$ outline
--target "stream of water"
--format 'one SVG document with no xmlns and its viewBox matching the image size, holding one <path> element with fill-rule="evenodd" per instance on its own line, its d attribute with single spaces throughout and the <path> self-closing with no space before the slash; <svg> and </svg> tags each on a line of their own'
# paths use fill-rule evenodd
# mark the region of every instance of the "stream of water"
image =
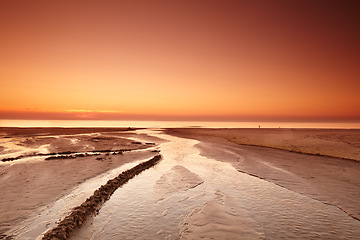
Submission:
<svg viewBox="0 0 360 240">
<path fill-rule="evenodd" d="M 70 213 L 73 208 L 78 206 L 82 204 L 87 198 L 93 194 L 94 190 L 98 189 L 101 185 L 105 184 L 108 180 L 114 178 L 123 172 L 133 167 L 142 162 L 148 159 L 143 159 L 141 160 L 125 164 L 117 168 L 108 171 L 93 178 L 89 179 L 85 182 L 76 187 L 71 193 L 62 197 L 42 210 L 41 212 L 34 217 L 27 220 L 20 226 L 15 228 L 9 232 L 9 235 L 13 235 L 14 239 L 25 240 L 30 240 L 35 239 L 40 240 L 45 232 L 52 228 L 56 226 L 59 221 Z"/>
<path fill-rule="evenodd" d="M 144 133 L 168 140 L 160 145 L 163 160 L 153 168 L 142 173 L 117 190 L 103 206 L 98 214 L 87 222 L 81 229 L 73 234 L 72 239 L 195 239 L 203 238 L 222 239 L 360 239 L 360 222 L 350 217 L 342 211 L 335 207 L 310 198 L 261 179 L 237 171 L 229 163 L 221 162 L 200 155 L 200 151 L 195 146 L 199 141 L 175 137 L 158 132 L 143 129 Z"/>
</svg>

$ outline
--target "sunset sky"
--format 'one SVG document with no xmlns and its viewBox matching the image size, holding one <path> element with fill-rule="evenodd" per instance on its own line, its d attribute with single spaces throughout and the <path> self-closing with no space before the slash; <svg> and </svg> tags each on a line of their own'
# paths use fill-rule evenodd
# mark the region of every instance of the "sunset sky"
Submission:
<svg viewBox="0 0 360 240">
<path fill-rule="evenodd" d="M 248 121 L 252 120 L 275 121 L 360 121 L 360 10 L 358 1 L 320 1 L 316 0 L 300 1 L 199 1 L 195 0 L 169 1 L 20 1 L 0 1 L 0 119 L 68 119 L 137 120 L 215 120 Z"/>
</svg>

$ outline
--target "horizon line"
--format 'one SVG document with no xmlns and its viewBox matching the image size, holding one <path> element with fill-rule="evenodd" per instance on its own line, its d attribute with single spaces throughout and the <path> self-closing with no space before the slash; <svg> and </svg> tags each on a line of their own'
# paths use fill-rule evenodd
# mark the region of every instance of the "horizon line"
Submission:
<svg viewBox="0 0 360 240">
<path fill-rule="evenodd" d="M 43 121 L 52 120 L 57 121 L 64 120 L 76 121 L 78 120 L 89 121 L 93 120 L 94 121 L 190 121 L 221 122 L 355 122 L 353 123 L 360 122 L 360 115 L 349 115 L 312 115 L 311 114 L 305 115 L 275 114 L 271 115 L 261 114 L 195 114 L 151 114 L 145 113 L 141 114 L 137 113 L 129 113 L 110 111 L 43 111 L 39 110 L 33 111 L 28 111 L 0 110 L 0 120 L 45 120 Z"/>
</svg>

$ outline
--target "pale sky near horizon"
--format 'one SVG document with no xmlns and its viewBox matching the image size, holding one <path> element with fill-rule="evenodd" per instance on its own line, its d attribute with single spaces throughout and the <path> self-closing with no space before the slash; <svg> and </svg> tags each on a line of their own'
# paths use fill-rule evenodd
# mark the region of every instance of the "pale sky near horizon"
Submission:
<svg viewBox="0 0 360 240">
<path fill-rule="evenodd" d="M 184 1 L 0 1 L 0 119 L 85 119 L 196 120 L 360 120 L 360 15 L 357 1 Z"/>
</svg>

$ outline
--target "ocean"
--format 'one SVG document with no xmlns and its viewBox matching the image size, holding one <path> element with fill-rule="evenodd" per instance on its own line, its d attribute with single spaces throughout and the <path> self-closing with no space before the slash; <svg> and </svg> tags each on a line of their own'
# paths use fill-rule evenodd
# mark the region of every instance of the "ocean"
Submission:
<svg viewBox="0 0 360 240">
<path fill-rule="evenodd" d="M 198 121 L 113 121 L 91 120 L 0 120 L 0 127 L 123 127 L 146 128 L 159 128 L 182 127 L 194 127 L 217 128 L 290 128 L 314 128 L 337 129 L 360 129 L 360 122 L 260 122 L 262 121 L 254 122 L 230 122 Z"/>
</svg>

